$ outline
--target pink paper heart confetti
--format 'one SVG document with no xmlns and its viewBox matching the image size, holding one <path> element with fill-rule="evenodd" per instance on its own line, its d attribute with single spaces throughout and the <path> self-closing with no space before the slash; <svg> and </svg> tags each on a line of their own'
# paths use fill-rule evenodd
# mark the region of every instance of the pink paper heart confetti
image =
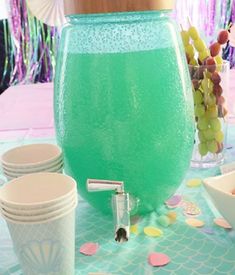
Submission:
<svg viewBox="0 0 235 275">
<path fill-rule="evenodd" d="M 173 196 L 165 202 L 167 206 L 174 207 L 178 206 L 182 199 L 182 196 L 180 195 L 175 195 Z"/>
<path fill-rule="evenodd" d="M 232 229 L 231 225 L 223 218 L 215 218 L 214 221 L 214 223 L 220 227 L 227 229 Z"/>
<path fill-rule="evenodd" d="M 214 234 L 214 230 L 211 228 L 203 228 L 202 227 L 201 232 L 211 235 Z"/>
<path fill-rule="evenodd" d="M 148 261 L 150 265 L 154 266 L 159 267 L 166 265 L 170 262 L 170 259 L 166 254 L 153 252 L 154 253 L 150 253 L 148 257 Z"/>
<path fill-rule="evenodd" d="M 95 254 L 96 254 L 97 251 L 99 247 L 99 244 L 97 243 L 87 242 L 89 243 L 84 243 L 80 248 L 80 253 L 81 253 L 87 256 L 91 256 Z"/>
</svg>

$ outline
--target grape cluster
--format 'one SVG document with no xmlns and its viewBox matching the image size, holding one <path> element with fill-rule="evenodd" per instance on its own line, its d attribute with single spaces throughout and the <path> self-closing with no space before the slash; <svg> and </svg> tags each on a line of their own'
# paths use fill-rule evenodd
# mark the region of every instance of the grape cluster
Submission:
<svg viewBox="0 0 235 275">
<path fill-rule="evenodd" d="M 192 82 L 194 103 L 194 109 L 198 138 L 199 140 L 198 149 L 201 156 L 205 156 L 209 153 L 218 154 L 223 150 L 223 145 L 224 135 L 222 130 L 221 119 L 225 117 L 227 113 L 227 111 L 224 106 L 225 100 L 223 96 L 223 90 L 221 84 L 221 77 L 219 73 L 223 60 L 220 55 L 221 45 L 227 43 L 228 39 L 228 31 L 226 30 L 221 31 L 218 36 L 217 41 L 211 45 L 209 49 L 207 47 L 205 42 L 200 37 L 196 28 L 191 25 L 188 31 L 182 30 L 181 35 L 185 49 L 187 60 L 189 65 Z"/>
</svg>

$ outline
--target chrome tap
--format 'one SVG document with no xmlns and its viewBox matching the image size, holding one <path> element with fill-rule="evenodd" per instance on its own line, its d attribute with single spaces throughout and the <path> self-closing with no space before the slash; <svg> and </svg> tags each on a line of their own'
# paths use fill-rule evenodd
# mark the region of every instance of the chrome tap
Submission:
<svg viewBox="0 0 235 275">
<path fill-rule="evenodd" d="M 88 179 L 87 182 L 87 190 L 90 192 L 96 192 L 101 191 L 114 190 L 115 192 L 112 196 L 112 204 L 113 214 L 115 222 L 115 240 L 118 242 L 123 242 L 128 241 L 130 233 L 130 205 L 129 194 L 124 192 L 124 183 L 120 181 L 102 180 L 92 179 Z"/>
</svg>

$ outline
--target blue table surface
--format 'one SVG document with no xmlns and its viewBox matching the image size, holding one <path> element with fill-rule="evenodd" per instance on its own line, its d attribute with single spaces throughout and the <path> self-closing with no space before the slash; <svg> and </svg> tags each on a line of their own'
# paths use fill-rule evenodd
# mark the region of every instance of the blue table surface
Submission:
<svg viewBox="0 0 235 275">
<path fill-rule="evenodd" d="M 195 188 L 190 188 L 185 185 L 187 179 L 196 178 L 204 178 L 210 176 L 217 175 L 220 173 L 218 168 L 204 170 L 194 169 L 189 169 L 188 173 L 176 193 L 182 195 L 184 199 L 196 203 L 201 210 L 201 214 L 198 218 L 205 222 L 205 227 L 213 230 L 214 234 L 206 234 L 201 229 L 189 227 L 185 222 L 185 218 L 181 207 L 174 209 L 178 215 L 177 222 L 167 228 L 162 228 L 157 222 L 158 213 L 154 212 L 140 219 L 138 223 L 139 235 L 131 234 L 131 240 L 124 244 L 117 244 L 113 238 L 113 227 L 112 218 L 104 216 L 80 198 L 76 213 L 76 245 L 75 274 L 82 275 L 98 272 L 105 275 L 109 274 L 116 275 L 145 275 L 158 274 L 162 275 L 166 274 L 171 275 L 218 274 L 235 275 L 235 231 L 221 228 L 215 225 L 213 221 L 214 217 L 220 217 L 220 215 L 213 205 L 210 199 L 202 186 Z M 12 244 L 5 221 L 0 217 L 0 275 L 14 274 L 17 275 L 22 274 L 21 270 L 14 252 Z M 147 259 L 150 252 L 161 252 L 167 254 L 171 260 L 170 264 L 163 267 L 153 267 L 149 265 Z M 55 139 L 37 139 L 29 140 L 21 139 L 16 141 L 12 141 L 0 142 L 0 153 L 2 153 L 10 148 L 23 144 L 43 142 L 55 143 Z M 226 164 L 235 160 L 235 127 L 230 125 L 228 136 L 228 144 L 232 144 L 232 148 L 226 150 Z M 94 242 L 99 243 L 100 247 L 97 253 L 93 257 L 85 256 L 79 253 L 80 246 L 86 242 Z M 160 237 L 156 238 L 147 237 L 143 232 L 143 228 L 150 225 L 158 227 L 162 229 L 164 234 Z M 0 183 L 4 180 L 3 174 L 0 174 Z"/>
</svg>

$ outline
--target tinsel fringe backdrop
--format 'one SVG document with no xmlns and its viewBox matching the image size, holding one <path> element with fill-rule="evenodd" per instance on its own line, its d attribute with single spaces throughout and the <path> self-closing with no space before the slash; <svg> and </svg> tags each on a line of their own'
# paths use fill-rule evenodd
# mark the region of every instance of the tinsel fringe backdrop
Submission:
<svg viewBox="0 0 235 275">
<path fill-rule="evenodd" d="M 49 27 L 34 18 L 27 9 L 26 0 L 9 0 L 9 27 L 5 22 L 4 27 L 4 40 L 6 51 L 6 56 L 2 81 L 3 81 L 6 74 L 6 70 L 11 70 L 10 84 L 34 82 L 45 82 L 52 81 L 55 64 L 55 59 L 56 51 L 59 39 L 59 31 L 55 28 Z M 231 22 L 235 22 L 235 1 L 231 0 L 177 0 L 174 15 L 177 20 L 184 28 L 188 28 L 188 21 L 187 17 L 189 17 L 192 23 L 197 27 L 209 44 L 215 39 L 219 29 L 226 27 Z M 235 49 L 228 46 L 223 50 L 223 57 L 231 62 L 231 66 L 235 66 Z"/>
<path fill-rule="evenodd" d="M 5 41 L 12 41 L 5 45 L 11 49 L 11 53 L 6 56 L 5 64 L 14 64 L 11 73 L 10 84 L 34 82 L 45 82 L 52 81 L 53 73 L 55 65 L 55 61 L 56 49 L 58 44 L 59 38 L 58 32 L 56 28 L 46 26 L 31 15 L 27 8 L 25 0 L 9 0 L 9 15 L 8 22 L 10 30 L 6 32 Z M 13 57 L 14 62 L 11 61 Z"/>
</svg>

